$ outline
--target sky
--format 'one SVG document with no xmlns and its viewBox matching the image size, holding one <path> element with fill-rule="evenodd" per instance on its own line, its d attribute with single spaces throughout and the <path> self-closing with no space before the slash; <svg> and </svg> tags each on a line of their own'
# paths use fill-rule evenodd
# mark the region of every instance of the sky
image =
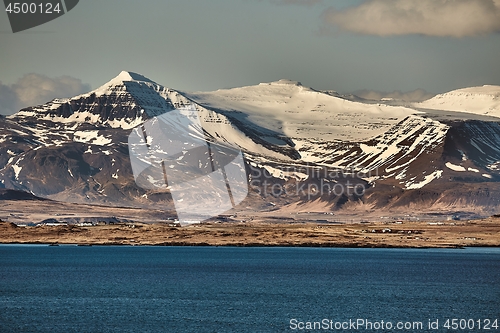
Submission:
<svg viewBox="0 0 500 333">
<path fill-rule="evenodd" d="M 98 87 L 125 70 L 139 73 L 165 86 L 182 91 L 205 91 L 251 85 L 283 79 L 295 80 L 315 89 L 380 96 L 395 91 L 397 96 L 425 96 L 465 87 L 489 84 L 500 85 L 500 0 L 140 0 L 81 0 L 73 10 L 50 22 L 23 32 L 12 33 L 6 12 L 0 13 L 0 114 L 9 114 L 27 106 L 43 103 L 55 98 L 71 97 Z"/>
</svg>

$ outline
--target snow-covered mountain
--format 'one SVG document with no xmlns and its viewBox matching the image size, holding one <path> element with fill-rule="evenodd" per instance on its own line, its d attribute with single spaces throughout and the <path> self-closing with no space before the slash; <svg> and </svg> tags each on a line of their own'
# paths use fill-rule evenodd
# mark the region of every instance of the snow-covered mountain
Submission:
<svg viewBox="0 0 500 333">
<path fill-rule="evenodd" d="M 369 180 L 395 178 L 404 189 L 421 188 L 435 179 L 439 179 L 448 168 L 441 163 L 442 155 L 426 163 L 422 163 L 422 157 L 432 154 L 448 144 L 449 136 L 461 122 L 457 122 L 457 117 L 440 117 L 439 112 L 427 112 L 406 107 L 364 103 L 353 101 L 305 87 L 296 81 L 281 80 L 273 83 L 264 83 L 254 86 L 188 94 L 187 96 L 198 103 L 228 114 L 232 112 L 238 114 L 231 117 L 237 117 L 245 121 L 246 126 L 259 126 L 280 134 L 287 138 L 293 145 L 300 157 L 297 162 L 319 166 L 360 171 L 371 175 Z M 467 149 L 471 156 L 481 156 L 475 149 L 485 151 L 489 147 L 500 147 L 498 122 L 488 122 L 484 129 L 489 135 L 493 135 L 493 143 L 485 135 L 473 138 Z M 485 168 L 500 156 L 491 152 L 482 162 L 481 167 Z M 475 122 L 467 122 L 467 132 L 462 135 L 475 135 L 471 132 Z"/>
<path fill-rule="evenodd" d="M 327 141 L 339 140 L 348 141 L 356 141 L 365 140 L 383 133 L 399 121 L 412 114 L 419 113 L 414 110 L 402 107 L 396 107 L 379 104 L 367 104 L 355 102 L 302 86 L 298 81 L 281 80 L 276 82 L 264 83 L 253 86 L 208 92 L 194 93 L 187 95 L 200 104 L 220 110 L 231 111 L 240 111 L 247 120 L 254 124 L 292 138 L 298 141 L 302 140 L 321 139 Z"/>
<path fill-rule="evenodd" d="M 68 99 L 56 99 L 44 105 L 27 108 L 8 118 L 19 120 L 49 121 L 59 124 L 75 124 L 86 123 L 106 126 L 114 128 L 130 129 L 140 124 L 146 119 L 184 105 L 189 102 L 176 91 L 164 87 L 139 74 L 123 71 L 116 77 L 94 91 Z"/>
<path fill-rule="evenodd" d="M 500 117 L 500 86 L 488 85 L 467 88 L 455 90 L 442 94 L 440 94 L 430 99 L 420 103 L 414 104 L 418 107 L 430 109 L 440 110 L 457 111 L 489 116 Z"/>
<path fill-rule="evenodd" d="M 127 139 L 132 129 L 154 117 L 177 108 L 189 106 L 196 109 L 207 140 L 240 147 L 245 157 L 251 190 L 250 199 L 241 204 L 246 207 L 264 207 L 271 202 L 281 208 L 292 207 L 305 210 L 312 201 L 327 210 L 348 209 L 379 209 L 464 210 L 496 211 L 500 205 L 500 143 L 500 118 L 489 117 L 499 110 L 495 87 L 472 88 L 437 96 L 414 107 L 395 106 L 378 103 L 363 103 L 362 99 L 348 98 L 329 92 L 316 91 L 293 81 L 283 80 L 246 87 L 206 92 L 187 93 L 164 87 L 139 74 L 122 72 L 118 76 L 92 92 L 71 98 L 54 100 L 43 105 L 26 108 L 11 116 L 0 119 L 0 187 L 28 192 L 38 196 L 64 201 L 133 206 L 153 206 L 168 209 L 173 208 L 169 192 L 144 189 L 136 185 L 131 169 Z M 363 193 L 324 192 L 325 183 L 330 190 L 337 184 L 345 189 L 349 187 L 363 187 Z M 268 193 L 262 189 L 267 182 L 281 191 Z M 456 191 L 458 185 L 467 191 Z M 453 113 L 439 110 L 463 111 Z"/>
</svg>

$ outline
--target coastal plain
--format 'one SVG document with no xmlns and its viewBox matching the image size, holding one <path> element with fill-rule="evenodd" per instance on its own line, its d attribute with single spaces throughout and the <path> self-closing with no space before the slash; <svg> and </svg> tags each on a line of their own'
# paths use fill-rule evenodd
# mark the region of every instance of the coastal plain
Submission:
<svg viewBox="0 0 500 333">
<path fill-rule="evenodd" d="M 500 247 L 500 217 L 492 217 L 472 220 L 424 221 L 387 221 L 344 223 L 310 220 L 305 216 L 298 220 L 281 217 L 273 219 L 270 215 L 251 217 L 247 215 L 227 216 L 222 219 L 181 227 L 174 224 L 168 212 L 139 209 L 105 207 L 43 201 L 2 201 L 0 207 L 0 243 L 9 244 L 138 245 L 173 246 L 279 246 L 312 247 L 445 248 L 478 247 Z M 33 226 L 26 222 L 49 221 Z"/>
</svg>

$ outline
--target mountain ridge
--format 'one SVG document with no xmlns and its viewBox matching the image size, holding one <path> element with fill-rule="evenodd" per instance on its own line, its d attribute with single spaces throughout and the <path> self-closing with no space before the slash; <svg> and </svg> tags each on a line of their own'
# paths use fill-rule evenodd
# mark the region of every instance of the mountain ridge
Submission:
<svg viewBox="0 0 500 333">
<path fill-rule="evenodd" d="M 271 206 L 279 210 L 307 210 L 316 207 L 329 211 L 356 209 L 371 210 L 397 209 L 446 210 L 465 210 L 484 212 L 498 212 L 499 202 L 492 195 L 500 190 L 500 118 L 478 118 L 471 113 L 446 111 L 350 100 L 329 92 L 322 92 L 303 86 L 297 81 L 283 80 L 251 86 L 206 92 L 187 93 L 164 87 L 137 73 L 123 71 L 116 77 L 89 93 L 28 108 L 0 120 L 0 187 L 31 193 L 37 196 L 62 201 L 140 207 L 161 207 L 166 210 L 174 209 L 169 191 L 152 191 L 141 188 L 135 183 L 130 164 L 127 137 L 131 130 L 148 120 L 175 109 L 190 106 L 197 110 L 207 140 L 240 147 L 245 156 L 250 192 L 248 199 L 240 206 L 260 210 Z M 322 192 L 326 188 L 364 187 L 364 194 Z M 453 185 L 468 188 L 465 195 L 452 190 Z M 266 180 L 279 192 L 265 193 Z M 345 175 L 337 176 L 341 170 L 348 170 Z M 326 170 L 324 175 L 315 174 L 319 170 Z"/>
</svg>

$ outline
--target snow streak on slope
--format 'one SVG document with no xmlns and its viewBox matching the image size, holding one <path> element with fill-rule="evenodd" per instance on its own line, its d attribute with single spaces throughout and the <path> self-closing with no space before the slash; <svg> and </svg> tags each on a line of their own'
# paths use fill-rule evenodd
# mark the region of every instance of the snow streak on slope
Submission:
<svg viewBox="0 0 500 333">
<path fill-rule="evenodd" d="M 418 113 L 418 111 L 402 107 L 396 107 L 379 104 L 365 104 L 351 101 L 333 96 L 304 87 L 297 82 L 285 80 L 253 86 L 208 92 L 191 93 L 186 96 L 202 105 L 212 108 L 225 111 L 241 111 L 242 113 L 235 113 L 230 117 L 237 117 L 247 123 L 279 133 L 289 138 L 295 139 L 306 138 L 312 140 L 331 141 L 335 140 L 352 141 L 365 140 L 381 134 L 398 122 L 409 115 Z"/>
<path fill-rule="evenodd" d="M 472 167 L 476 166 L 493 172 L 499 174 L 496 166 L 500 164 L 500 124 L 497 122 L 467 121 L 458 124 L 450 129 L 449 133 L 450 141 L 446 150 L 451 151 L 455 150 L 460 152 L 462 162 L 470 162 L 475 166 L 469 165 L 461 165 L 464 167 Z"/>
<path fill-rule="evenodd" d="M 416 103 L 415 106 L 422 108 L 441 110 L 466 112 L 470 113 L 500 117 L 500 86 L 488 85 L 477 87 L 473 87 L 455 90 L 447 93 L 438 95 L 426 101 L 420 103 Z"/>
<path fill-rule="evenodd" d="M 331 155 L 323 154 L 321 163 L 329 165 L 333 167 L 356 170 L 378 178 L 384 178 L 393 177 L 402 183 L 409 178 L 413 181 L 406 184 L 407 189 L 417 180 L 426 176 L 422 172 L 432 166 L 418 167 L 411 167 L 423 153 L 429 154 L 435 151 L 444 142 L 448 128 L 448 126 L 433 120 L 416 116 L 409 116 L 386 132 L 368 141 L 353 144 L 341 143 L 331 146 Z M 412 172 L 412 169 L 418 169 L 418 171 Z"/>
<path fill-rule="evenodd" d="M 432 173 L 428 175 L 424 176 L 424 178 L 422 181 L 414 183 L 413 181 L 408 182 L 406 185 L 406 189 L 419 189 L 430 183 L 434 180 L 440 178 L 441 178 L 443 171 L 441 170 L 437 170 Z"/>
</svg>

